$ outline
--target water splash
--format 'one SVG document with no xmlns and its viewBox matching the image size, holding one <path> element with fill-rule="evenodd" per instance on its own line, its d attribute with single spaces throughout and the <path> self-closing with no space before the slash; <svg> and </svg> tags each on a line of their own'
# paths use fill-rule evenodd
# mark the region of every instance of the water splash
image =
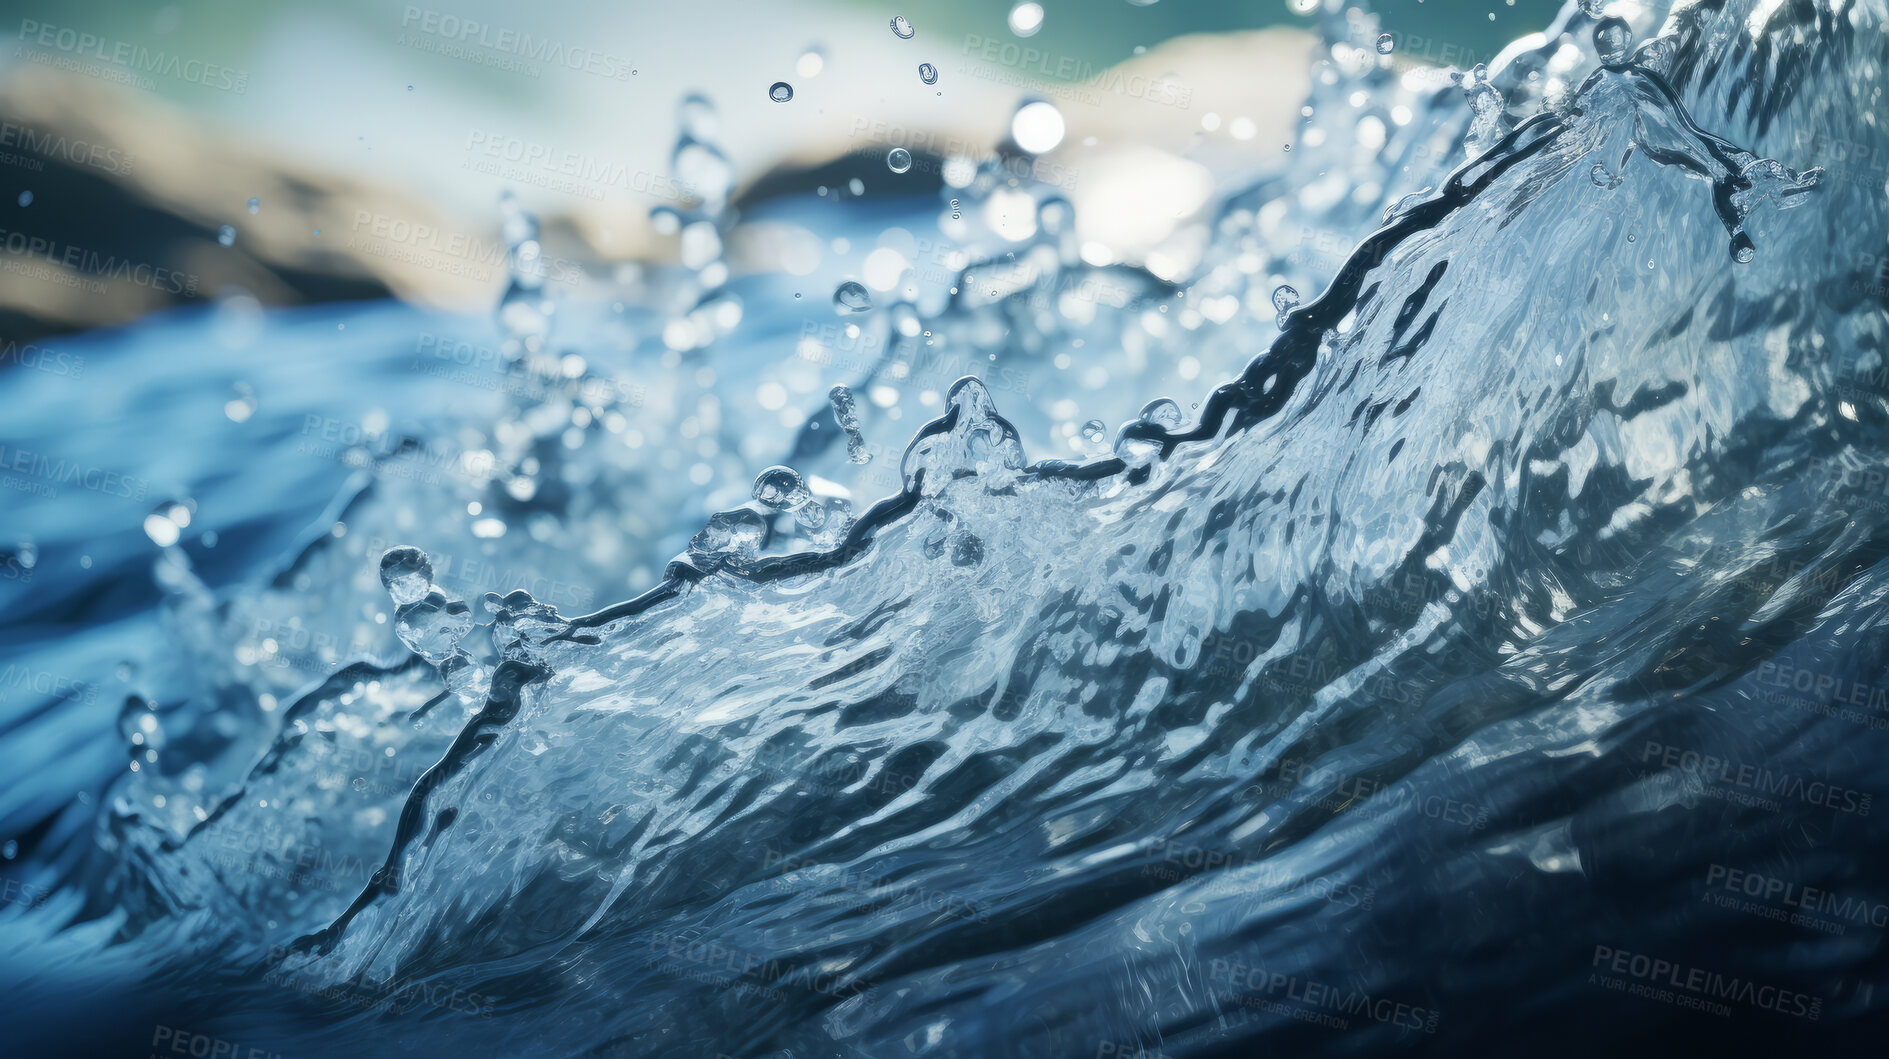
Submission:
<svg viewBox="0 0 1889 1059">
<path fill-rule="evenodd" d="M 1859 253 L 1879 253 L 1882 193 L 1759 155 L 1797 155 L 1767 121 L 1875 143 L 1881 136 L 1848 100 L 1748 83 L 1726 54 L 1803 36 L 1835 83 L 1866 83 L 1882 56 L 1831 45 L 1784 7 L 1749 31 L 1746 10 L 1696 9 L 1632 55 L 1566 30 L 1573 4 L 1553 30 L 1451 86 L 1406 79 L 1371 57 L 1376 22 L 1331 12 L 1307 125 L 1285 167 L 1218 203 L 1192 256 L 1127 261 L 1079 242 L 1069 201 L 994 158 L 959 166 L 955 293 L 933 306 L 896 299 L 830 343 L 873 351 L 849 376 L 867 400 L 779 371 L 768 407 L 703 369 L 734 353 L 718 272 L 723 215 L 672 208 L 685 262 L 641 325 L 661 340 L 640 367 L 678 411 L 633 407 L 605 352 L 550 327 L 535 223 L 507 207 L 509 345 L 533 386 L 405 478 L 416 447 L 371 416 L 351 470 L 369 479 L 321 518 L 273 583 L 218 598 L 185 554 L 206 510 L 167 502 L 145 524 L 171 627 L 224 655 L 332 627 L 338 649 L 305 676 L 191 661 L 193 695 L 127 697 L 119 727 L 133 760 L 102 815 L 87 898 L 178 979 L 269 960 L 267 984 L 238 984 L 230 1009 L 269 1013 L 291 996 L 375 998 L 412 980 L 492 1001 L 493 1019 L 390 1016 L 332 1027 L 302 1050 L 516 1043 L 574 1053 L 633 1042 L 653 1054 L 1092 1053 L 1097 1039 L 1184 1054 L 1282 1047 L 1305 1022 L 1256 1007 L 1248 968 L 1262 966 L 1452 1019 L 1502 1009 L 1491 986 L 1436 973 L 1460 951 L 1532 939 L 1505 975 L 1550 1006 L 1587 971 L 1608 892 L 1569 885 L 1634 860 L 1637 834 L 1692 871 L 1725 855 L 1695 834 L 1779 840 L 1809 818 L 1744 812 L 1677 770 L 1646 772 L 1646 741 L 1747 761 L 1715 744 L 1724 717 L 1811 712 L 1765 706 L 1764 666 L 1873 666 L 1883 515 L 1870 490 L 1889 404 L 1854 381 L 1881 340 L 1881 310 L 1850 273 Z M 632 598 L 570 620 L 522 589 L 484 594 L 489 646 L 445 571 L 510 554 Z M 1653 922 L 1614 920 L 1614 947 L 1685 955 L 1725 929 L 1690 892 Z M 1764 746 L 1827 784 L 1868 785 L 1822 720 Z M 880 501 L 851 514 L 864 420 L 903 437 L 927 410 Z M 711 501 L 630 447 L 633 428 L 738 483 Z M 222 862 L 244 840 L 267 869 L 313 846 L 338 859 L 324 881 Z M 1845 952 L 1798 948 L 1786 984 L 1873 973 Z M 1447 938 L 1409 928 L 1469 890 L 1491 905 Z M 838 432 L 811 416 L 789 441 L 761 428 L 826 392 Z M 1046 115 L 1010 127 L 1024 156 L 1055 149 Z M 711 144 L 710 112 L 679 112 L 682 135 Z"/>
</svg>

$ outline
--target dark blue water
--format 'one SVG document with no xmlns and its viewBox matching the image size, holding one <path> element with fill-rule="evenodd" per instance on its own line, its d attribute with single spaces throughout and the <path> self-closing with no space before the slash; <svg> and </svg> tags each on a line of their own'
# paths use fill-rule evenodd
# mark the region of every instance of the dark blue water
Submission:
<svg viewBox="0 0 1889 1059">
<path fill-rule="evenodd" d="M 435 318 L 397 305 L 266 313 L 234 302 L 68 343 L 86 384 L 49 368 L 8 372 L 0 815 L 9 836 L 0 970 L 28 1051 L 546 1054 L 808 1056 L 1115 1056 L 1376 1053 L 1570 1054 L 1617 1048 L 1856 1050 L 1875 1039 L 1889 905 L 1877 808 L 1889 721 L 1883 149 L 1883 7 L 1723 4 L 1600 26 L 1579 8 L 1456 83 L 1395 72 L 1369 16 L 1334 14 L 1290 164 L 1218 196 L 1195 253 L 1146 270 L 1085 255 L 1068 201 L 991 161 L 926 200 L 776 202 L 764 216 L 785 228 L 846 224 L 853 249 L 815 275 L 730 273 L 722 210 L 683 215 L 685 263 L 632 278 L 612 305 L 564 305 L 537 266 L 536 222 L 506 206 L 513 282 L 494 321 Z M 883 247 L 915 271 L 836 313 L 831 292 Z M 858 441 L 833 414 L 832 386 L 850 387 Z M 677 164 L 717 180 L 714 148 Z"/>
</svg>

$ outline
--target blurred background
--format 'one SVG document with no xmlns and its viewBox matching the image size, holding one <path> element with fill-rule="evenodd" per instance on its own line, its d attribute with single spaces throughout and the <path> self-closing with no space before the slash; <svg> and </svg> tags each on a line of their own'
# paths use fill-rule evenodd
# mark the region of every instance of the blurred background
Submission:
<svg viewBox="0 0 1889 1059">
<path fill-rule="evenodd" d="M 697 204 L 702 190 L 674 167 L 678 100 L 699 92 L 716 105 L 718 146 L 735 172 L 729 268 L 812 273 L 826 240 L 744 239 L 740 211 L 772 196 L 830 189 L 837 205 L 869 209 L 874 195 L 938 188 L 947 158 L 987 156 L 1010 132 L 1005 120 L 1025 97 L 1049 98 L 1068 122 L 1064 136 L 1037 161 L 1037 175 L 1065 185 L 1089 241 L 1137 264 L 1168 235 L 1122 204 L 1165 195 L 1177 222 L 1206 203 L 1210 190 L 1275 163 L 1289 141 L 1312 61 L 1307 0 L 1090 0 L 1060 3 L 693 2 L 689 4 L 289 2 L 281 1 L 6 3 L 7 47 L 0 55 L 0 335 L 16 343 L 125 322 L 152 311 L 243 294 L 266 306 L 394 296 L 431 309 L 486 313 L 506 286 L 496 196 L 509 187 L 543 220 L 545 253 L 560 297 L 609 299 L 625 262 L 675 260 L 681 239 L 650 214 Z M 1544 0 L 1396 0 L 1378 13 L 1402 63 L 1466 69 L 1547 20 L 1555 8 Z M 893 147 L 907 147 L 920 162 L 896 184 L 879 160 Z M 901 40 L 887 27 L 902 14 L 914 35 Z M 769 99 L 776 81 L 792 86 L 791 101 Z"/>
</svg>

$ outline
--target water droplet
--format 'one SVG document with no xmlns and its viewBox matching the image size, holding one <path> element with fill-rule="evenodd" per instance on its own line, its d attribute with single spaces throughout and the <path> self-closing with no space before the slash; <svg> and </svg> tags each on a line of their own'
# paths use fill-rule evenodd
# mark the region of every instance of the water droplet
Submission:
<svg viewBox="0 0 1889 1059">
<path fill-rule="evenodd" d="M 19 206 L 24 207 L 30 206 L 34 200 L 34 193 L 30 190 L 23 190 L 19 195 L 17 200 Z"/>
<path fill-rule="evenodd" d="M 253 215 L 259 213 L 261 202 L 258 197 L 253 197 L 248 200 L 247 205 L 248 212 Z"/>
<path fill-rule="evenodd" d="M 1101 420 L 1092 419 L 1081 425 L 1080 434 L 1083 439 L 1092 444 L 1101 444 L 1107 439 L 1107 427 Z"/>
<path fill-rule="evenodd" d="M 1300 297 L 1296 289 L 1288 285 L 1282 285 L 1275 289 L 1272 295 L 1272 303 L 1277 313 L 1276 321 L 1279 328 L 1285 328 L 1288 315 L 1300 302 Z"/>
<path fill-rule="evenodd" d="M 812 494 L 799 474 L 790 467 L 776 465 L 763 470 L 755 479 L 752 490 L 753 498 L 770 509 L 781 511 L 794 511 L 812 499 Z"/>
<path fill-rule="evenodd" d="M 158 506 L 143 522 L 143 527 L 148 537 L 160 547 L 168 548 L 178 543 L 183 525 L 188 525 L 187 509 L 167 502 Z M 184 521 L 180 524 L 172 513 L 179 511 L 185 513 Z"/>
<path fill-rule="evenodd" d="M 773 83 L 768 92 L 769 98 L 778 103 L 784 103 L 793 99 L 794 91 L 791 85 L 783 81 Z"/>
<path fill-rule="evenodd" d="M 888 167 L 893 173 L 902 174 L 909 171 L 912 166 L 912 158 L 910 152 L 903 147 L 890 149 L 886 157 Z"/>
<path fill-rule="evenodd" d="M 1376 49 L 1379 54 L 1388 55 L 1393 52 L 1395 45 L 1394 39 L 1390 33 L 1383 33 L 1376 39 Z"/>
<path fill-rule="evenodd" d="M 226 247 L 232 246 L 236 238 L 236 231 L 231 225 L 224 225 L 220 227 L 218 235 L 218 242 L 222 245 Z"/>
<path fill-rule="evenodd" d="M 911 39 L 914 35 L 915 29 L 909 21 L 902 15 L 896 15 L 890 21 L 890 26 L 895 35 L 903 39 Z"/>
<path fill-rule="evenodd" d="M 866 446 L 862 433 L 855 395 L 845 385 L 836 385 L 829 392 L 829 399 L 836 422 L 847 435 L 849 460 L 856 464 L 869 463 L 872 457 Z"/>
<path fill-rule="evenodd" d="M 1059 110 L 1050 102 L 1043 100 L 1032 100 L 1021 105 L 1013 116 L 1011 124 L 1011 137 L 1021 149 L 1032 154 L 1041 154 L 1053 150 L 1061 143 L 1066 131 L 1066 122 Z"/>
<path fill-rule="evenodd" d="M 923 83 L 928 85 L 935 84 L 938 78 L 938 72 L 935 66 L 929 63 L 920 63 L 918 69 L 919 77 Z"/>
<path fill-rule="evenodd" d="M 1607 0 L 1580 0 L 1580 6 L 1583 12 L 1591 18 L 1598 20 L 1602 17 Z"/>
<path fill-rule="evenodd" d="M 380 564 L 380 580 L 397 606 L 421 601 L 432 589 L 433 568 L 428 555 L 420 548 L 409 546 L 398 546 L 385 551 Z"/>
<path fill-rule="evenodd" d="M 836 312 L 843 315 L 868 311 L 872 306 L 870 294 L 860 282 L 849 280 L 839 285 L 834 294 L 833 301 Z"/>
<path fill-rule="evenodd" d="M 1183 415 L 1177 403 L 1168 398 L 1162 397 L 1149 402 L 1141 411 L 1139 415 L 1140 420 L 1160 427 L 1165 430 L 1171 431 L 1179 427 L 1183 420 Z"/>
<path fill-rule="evenodd" d="M 1039 3 L 1033 2 L 1017 3 L 1011 10 L 1008 17 L 1008 24 L 1012 33 L 1019 37 L 1029 37 L 1037 33 L 1041 28 L 1044 17 L 1044 9 Z"/>
<path fill-rule="evenodd" d="M 1595 28 L 1593 38 L 1597 54 L 1602 63 L 1608 65 L 1618 65 L 1626 61 L 1632 41 L 1631 29 L 1625 20 L 1614 17 L 1603 19 Z"/>
<path fill-rule="evenodd" d="M 9 839 L 2 845 L 0 845 L 0 857 L 9 860 L 17 859 L 18 851 L 18 844 L 16 840 Z"/>
</svg>

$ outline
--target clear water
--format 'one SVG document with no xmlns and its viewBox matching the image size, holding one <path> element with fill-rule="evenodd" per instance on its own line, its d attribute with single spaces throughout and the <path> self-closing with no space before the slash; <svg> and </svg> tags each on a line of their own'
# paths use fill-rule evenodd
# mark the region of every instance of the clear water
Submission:
<svg viewBox="0 0 1889 1059">
<path fill-rule="evenodd" d="M 0 589 L 11 694 L 0 701 L 13 892 L 0 914 L 0 976 L 39 1047 L 138 1040 L 155 1023 L 294 1055 L 432 1050 L 629 1055 L 1177 1055 L 1508 1046 L 1645 1032 L 1675 1008 L 1590 984 L 1601 951 L 1641 953 L 1813 997 L 1816 1018 L 1747 1004 L 1685 1024 L 1693 1042 L 1753 1042 L 1857 1024 L 1884 972 L 1869 925 L 1809 939 L 1700 898 L 1724 864 L 1882 903 L 1889 887 L 1849 850 L 1879 850 L 1869 793 L 1884 786 L 1885 534 L 1882 102 L 1884 7 L 1871 3 L 1634 9 L 1616 26 L 1571 3 L 1548 31 L 1453 79 L 1396 72 L 1368 13 L 1328 11 L 1306 118 L 1282 168 L 1219 195 L 1197 259 L 1150 269 L 1085 261 L 1069 201 L 991 161 L 934 200 L 858 201 L 854 239 L 948 266 L 947 278 L 867 293 L 854 273 L 733 275 L 723 246 L 730 175 L 707 100 L 683 101 L 676 162 L 703 205 L 657 218 L 681 236 L 682 264 L 627 276 L 616 305 L 563 305 L 524 210 L 503 205 L 512 281 L 490 326 L 389 305 L 266 314 L 236 302 L 74 342 L 97 388 L 41 370 L 9 378 L 10 543 Z M 775 205 L 785 224 L 831 202 Z"/>
</svg>

